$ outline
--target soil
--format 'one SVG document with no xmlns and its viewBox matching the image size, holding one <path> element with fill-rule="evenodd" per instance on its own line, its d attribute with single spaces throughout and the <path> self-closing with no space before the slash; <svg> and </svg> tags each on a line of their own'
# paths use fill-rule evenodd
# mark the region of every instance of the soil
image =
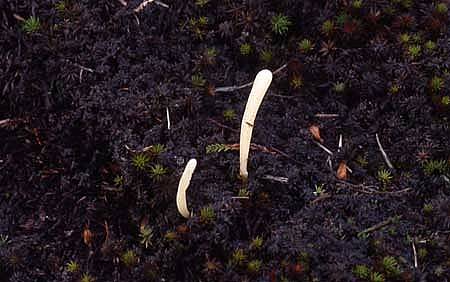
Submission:
<svg viewBox="0 0 450 282">
<path fill-rule="evenodd" d="M 141 0 L 58 1 L 30 0 L 22 1 L 0 1 L 0 281 L 429 281 L 450 281 L 450 141 L 448 96 L 450 92 L 448 10 L 440 11 L 450 1 L 366 0 L 358 8 L 358 1 L 304 0 L 189 1 L 181 0 L 154 1 L 136 12 Z M 239 178 L 239 128 L 250 87 L 221 92 L 220 87 L 239 86 L 252 81 L 259 69 L 277 70 L 260 110 L 254 127 L 249 164 L 249 181 L 245 185 Z M 179 178 L 191 157 L 199 161 L 188 192 L 188 205 L 195 215 L 187 220 L 179 214 L 175 200 Z M 272 21 L 277 14 L 289 17 L 288 31 L 277 32 Z M 39 19 L 38 28 L 28 27 L 31 16 Z M 299 47 L 303 39 L 311 40 L 311 50 Z M 320 139 L 311 135 L 311 125 L 320 129 Z M 376 133 L 391 165 L 386 161 L 376 139 Z M 318 143 L 333 151 L 330 156 Z M 332 28 L 326 29 L 326 20 L 332 21 Z"/>
</svg>

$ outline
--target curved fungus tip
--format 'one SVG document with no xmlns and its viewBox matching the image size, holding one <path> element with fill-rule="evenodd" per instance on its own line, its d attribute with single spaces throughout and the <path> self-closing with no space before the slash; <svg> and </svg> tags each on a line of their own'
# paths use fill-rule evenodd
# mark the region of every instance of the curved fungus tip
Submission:
<svg viewBox="0 0 450 282">
<path fill-rule="evenodd" d="M 187 205 L 186 192 L 189 187 L 190 182 L 193 174 L 197 165 L 197 163 L 196 159 L 191 159 L 187 164 L 179 182 L 176 200 L 178 210 L 183 217 L 188 218 L 192 215 L 189 211 Z"/>
<path fill-rule="evenodd" d="M 273 74 L 270 70 L 264 69 L 259 72 L 256 76 L 247 102 L 241 125 L 240 142 L 240 175 L 242 180 L 246 182 L 248 178 L 248 173 L 247 169 L 248 157 L 249 152 L 252 133 L 257 112 L 268 89 L 271 83 Z"/>
</svg>

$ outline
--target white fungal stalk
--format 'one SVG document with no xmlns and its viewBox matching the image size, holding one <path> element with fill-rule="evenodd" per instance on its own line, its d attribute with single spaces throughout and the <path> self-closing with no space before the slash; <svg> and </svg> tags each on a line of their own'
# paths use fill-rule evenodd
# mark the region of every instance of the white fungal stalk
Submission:
<svg viewBox="0 0 450 282">
<path fill-rule="evenodd" d="M 177 206 L 178 210 L 183 217 L 188 218 L 193 214 L 189 212 L 187 205 L 186 194 L 186 192 L 189 187 L 190 182 L 195 169 L 197 165 L 197 163 L 196 159 L 191 159 L 187 164 L 183 173 L 180 180 L 179 184 L 176 198 Z"/>
<path fill-rule="evenodd" d="M 244 182 L 248 179 L 248 172 L 247 170 L 248 158 L 252 133 L 257 112 L 268 89 L 272 80 L 272 72 L 266 69 L 261 71 L 257 74 L 252 87 L 246 106 L 241 125 L 240 142 L 240 175 Z"/>
</svg>

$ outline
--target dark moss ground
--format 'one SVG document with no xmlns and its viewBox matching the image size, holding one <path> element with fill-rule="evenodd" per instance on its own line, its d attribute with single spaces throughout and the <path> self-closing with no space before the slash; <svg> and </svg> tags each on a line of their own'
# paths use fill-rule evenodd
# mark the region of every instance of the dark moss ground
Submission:
<svg viewBox="0 0 450 282">
<path fill-rule="evenodd" d="M 13 281 L 297 281 L 450 281 L 450 219 L 449 146 L 450 54 L 447 1 L 403 0 L 283 1 L 168 1 L 169 9 L 154 2 L 138 12 L 133 11 L 142 1 L 39 1 L 0 1 L 0 281 Z M 248 188 L 238 178 L 238 152 L 229 145 L 238 143 L 240 122 L 250 88 L 221 93 L 220 87 L 246 84 L 263 68 L 279 69 L 258 114 L 252 142 L 260 145 L 250 155 Z M 176 211 L 175 196 L 179 178 L 189 158 L 196 158 L 199 163 L 187 196 L 195 216 L 187 221 Z M 335 153 L 331 157 L 315 143 L 309 129 L 313 125 L 319 126 L 324 145 Z M 376 142 L 376 133 L 394 168 L 388 168 Z M 352 171 L 345 180 L 335 177 L 345 163 Z M 166 108 L 170 111 L 171 130 L 167 129 Z M 286 177 L 288 182 L 274 180 L 269 176 Z M 338 151 L 339 135 L 343 137 L 343 148 Z"/>
</svg>

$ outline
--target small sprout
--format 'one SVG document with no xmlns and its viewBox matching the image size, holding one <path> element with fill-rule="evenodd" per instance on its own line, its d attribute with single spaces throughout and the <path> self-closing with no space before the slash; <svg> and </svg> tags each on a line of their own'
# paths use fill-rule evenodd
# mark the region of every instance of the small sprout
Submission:
<svg viewBox="0 0 450 282">
<path fill-rule="evenodd" d="M 95 280 L 95 278 L 89 274 L 88 273 L 84 273 L 81 278 L 80 281 L 81 282 L 94 282 Z"/>
<path fill-rule="evenodd" d="M 290 82 L 290 86 L 294 89 L 298 89 L 302 87 L 303 85 L 303 80 L 301 76 L 295 76 L 295 78 L 294 76 Z"/>
<path fill-rule="evenodd" d="M 191 82 L 194 87 L 198 88 L 202 88 L 206 85 L 206 81 L 202 75 L 200 74 L 196 74 L 191 76 Z"/>
<path fill-rule="evenodd" d="M 428 256 L 428 252 L 427 249 L 423 248 L 419 248 L 417 252 L 418 258 L 423 260 L 424 259 Z"/>
<path fill-rule="evenodd" d="M 164 238 L 168 241 L 174 241 L 178 238 L 178 234 L 176 232 L 172 231 L 168 231 L 164 236 Z"/>
<path fill-rule="evenodd" d="M 318 197 L 322 195 L 324 192 L 325 194 L 324 184 L 315 184 L 315 191 L 312 193 L 317 197 Z"/>
<path fill-rule="evenodd" d="M 410 58 L 414 60 L 415 59 L 420 56 L 421 52 L 421 46 L 419 45 L 412 45 L 408 47 L 407 53 Z"/>
<path fill-rule="evenodd" d="M 257 112 L 268 89 L 272 80 L 272 72 L 268 70 L 261 70 L 257 75 L 254 81 L 246 106 L 241 125 L 240 142 L 240 175 L 244 182 L 248 179 L 248 173 L 247 168 L 249 151 L 253 128 Z"/>
<path fill-rule="evenodd" d="M 248 43 L 244 43 L 240 45 L 240 54 L 244 56 L 247 56 L 251 54 L 252 50 L 252 46 Z"/>
<path fill-rule="evenodd" d="M 448 12 L 448 8 L 446 4 L 444 2 L 440 2 L 442 3 L 437 4 L 435 10 L 438 14 L 446 14 Z"/>
<path fill-rule="evenodd" d="M 214 153 L 225 152 L 231 150 L 230 146 L 225 144 L 210 144 L 206 146 L 206 154 L 210 154 Z"/>
<path fill-rule="evenodd" d="M 207 48 L 203 53 L 203 60 L 205 64 L 210 65 L 214 65 L 216 61 L 216 57 L 218 53 L 216 49 L 214 48 Z"/>
<path fill-rule="evenodd" d="M 258 250 L 262 248 L 264 241 L 262 237 L 260 236 L 256 236 L 258 237 L 253 238 L 250 244 L 250 249 Z"/>
<path fill-rule="evenodd" d="M 153 155 L 159 155 L 166 151 L 166 149 L 164 145 L 160 144 L 156 144 L 152 146 L 151 146 L 150 150 Z"/>
<path fill-rule="evenodd" d="M 203 17 L 202 17 L 198 19 L 192 18 L 189 21 L 189 27 L 190 29 L 198 39 L 202 39 L 205 32 L 204 30 L 208 22 L 207 18 Z"/>
<path fill-rule="evenodd" d="M 435 93 L 441 91 L 444 86 L 444 81 L 441 77 L 435 76 L 431 79 L 430 83 L 431 91 Z"/>
<path fill-rule="evenodd" d="M 208 207 L 203 207 L 200 211 L 200 220 L 204 223 L 210 223 L 214 221 L 216 216 L 214 210 L 211 206 L 206 206 Z"/>
<path fill-rule="evenodd" d="M 214 259 L 210 259 L 208 257 L 205 263 L 203 271 L 207 273 L 216 273 L 221 267 L 221 266 L 220 262 L 213 258 Z"/>
<path fill-rule="evenodd" d="M 154 164 L 156 165 L 151 166 L 150 170 L 150 174 L 154 181 L 156 182 L 160 182 L 165 175 L 167 174 L 168 170 L 163 166 L 159 164 Z"/>
<path fill-rule="evenodd" d="M 146 248 L 147 248 L 152 245 L 153 231 L 153 229 L 147 225 L 144 224 L 140 226 L 140 235 L 139 233 L 140 243 Z"/>
<path fill-rule="evenodd" d="M 247 270 L 251 273 L 256 273 L 260 271 L 262 264 L 261 260 L 251 260 L 247 265 Z"/>
<path fill-rule="evenodd" d="M 187 205 L 186 194 L 186 192 L 189 187 L 190 182 L 193 174 L 197 165 L 197 161 L 195 159 L 191 159 L 187 164 L 185 169 L 182 175 L 179 183 L 178 188 L 176 199 L 177 206 L 178 210 L 183 217 L 188 218 L 193 214 L 189 212 Z"/>
<path fill-rule="evenodd" d="M 150 161 L 150 157 L 147 155 L 143 153 L 139 153 L 139 154 L 134 155 L 132 159 L 132 163 L 135 168 L 140 171 L 144 171 L 147 167 Z"/>
<path fill-rule="evenodd" d="M 125 181 L 124 177 L 120 175 L 116 175 L 113 181 L 115 186 L 119 186 L 119 187 L 123 185 Z"/>
<path fill-rule="evenodd" d="M 326 20 L 322 25 L 321 30 L 322 28 L 322 33 L 323 33 L 328 36 L 330 36 L 333 32 L 335 28 L 334 23 L 332 20 Z"/>
<path fill-rule="evenodd" d="M 247 258 L 246 254 L 245 254 L 243 249 L 236 249 L 233 253 L 231 259 L 231 264 L 234 265 L 242 265 L 245 261 Z"/>
<path fill-rule="evenodd" d="M 442 265 L 438 265 L 434 270 L 434 274 L 438 277 L 440 277 L 444 275 L 446 271 L 446 270 Z"/>
<path fill-rule="evenodd" d="M 398 93 L 400 90 L 400 86 L 397 84 L 393 84 L 389 89 L 389 93 L 393 95 L 398 94 Z"/>
<path fill-rule="evenodd" d="M 450 96 L 443 96 L 441 100 L 441 103 L 446 106 L 449 106 L 450 104 Z"/>
<path fill-rule="evenodd" d="M 127 250 L 126 252 L 121 255 L 121 260 L 122 262 L 126 267 L 131 268 L 137 265 L 139 259 L 136 253 L 132 250 Z"/>
<path fill-rule="evenodd" d="M 411 36 L 409 34 L 405 33 L 404 33 L 400 35 L 399 39 L 401 43 L 406 44 L 410 42 L 411 38 Z"/>
<path fill-rule="evenodd" d="M 417 33 L 413 35 L 412 38 L 412 42 L 416 44 L 418 44 L 422 42 L 422 38 L 420 34 L 418 33 Z"/>
<path fill-rule="evenodd" d="M 370 281 L 373 282 L 385 282 L 385 278 L 384 277 L 381 273 L 375 272 L 373 272 L 370 276 Z"/>
<path fill-rule="evenodd" d="M 290 17 L 280 14 L 273 16 L 271 20 L 272 26 L 272 31 L 277 34 L 280 35 L 284 35 L 288 32 L 289 28 L 292 24 L 292 23 L 289 18 Z"/>
<path fill-rule="evenodd" d="M 338 26 L 342 26 L 347 22 L 349 21 L 350 17 L 347 13 L 343 12 L 339 14 L 336 18 L 336 22 Z"/>
<path fill-rule="evenodd" d="M 272 61 L 273 57 L 272 52 L 269 50 L 263 50 L 260 55 L 260 59 L 264 64 L 268 64 Z"/>
<path fill-rule="evenodd" d="M 393 277 L 398 276 L 401 272 L 397 261 L 394 257 L 390 256 L 387 256 L 383 258 L 382 262 L 382 266 L 384 271 L 389 277 Z"/>
<path fill-rule="evenodd" d="M 358 155 L 356 159 L 356 161 L 360 166 L 364 168 L 365 167 L 369 164 L 368 163 L 367 156 L 364 154 L 360 155 Z"/>
<path fill-rule="evenodd" d="M 208 1 L 210 0 L 196 0 L 195 2 L 195 6 L 196 5 L 200 7 L 203 7 L 210 2 Z"/>
<path fill-rule="evenodd" d="M 40 28 L 41 26 L 40 21 L 37 17 L 31 16 L 22 23 L 22 28 L 25 32 L 29 34 L 37 32 Z"/>
<path fill-rule="evenodd" d="M 428 160 L 424 162 L 423 167 L 424 173 L 427 175 L 440 175 L 444 174 L 447 171 L 448 167 L 449 166 L 447 161 L 445 160 Z"/>
<path fill-rule="evenodd" d="M 345 83 L 343 82 L 336 82 L 338 83 L 334 83 L 333 87 L 333 91 L 337 93 L 343 93 L 345 91 L 346 87 Z"/>
<path fill-rule="evenodd" d="M 197 22 L 200 27 L 206 27 L 206 26 L 208 23 L 208 18 L 204 16 L 200 16 L 197 21 Z"/>
<path fill-rule="evenodd" d="M 0 247 L 5 246 L 10 243 L 9 237 L 8 235 L 0 234 Z"/>
<path fill-rule="evenodd" d="M 299 50 L 303 53 L 307 53 L 311 51 L 312 50 L 314 46 L 311 40 L 307 39 L 302 39 L 298 45 Z"/>
<path fill-rule="evenodd" d="M 239 189 L 238 193 L 238 197 L 249 197 L 250 193 L 249 193 L 248 189 L 244 188 L 240 189 Z"/>
<path fill-rule="evenodd" d="M 79 272 L 80 268 L 79 264 L 76 261 L 72 260 L 70 261 L 66 264 L 66 271 L 70 273 L 75 273 Z"/>
<path fill-rule="evenodd" d="M 55 9 L 58 13 L 63 14 L 67 11 L 67 9 L 68 5 L 67 0 L 62 0 L 55 3 Z"/>
<path fill-rule="evenodd" d="M 356 265 L 353 269 L 353 273 L 357 278 L 366 280 L 370 278 L 371 272 L 371 270 L 365 265 Z"/>
<path fill-rule="evenodd" d="M 361 0 L 354 0 L 352 3 L 352 7 L 355 9 L 361 9 L 363 4 L 363 1 Z"/>
<path fill-rule="evenodd" d="M 223 111 L 223 116 L 224 120 L 229 121 L 229 122 L 234 120 L 236 118 L 236 114 L 234 110 L 232 109 L 225 109 L 227 110 Z"/>
<path fill-rule="evenodd" d="M 390 171 L 385 169 L 382 169 L 377 172 L 377 179 L 384 185 L 382 186 L 387 186 L 393 178 L 393 177 Z"/>
<path fill-rule="evenodd" d="M 428 216 L 431 215 L 433 213 L 433 209 L 434 209 L 433 205 L 431 203 L 427 203 L 426 205 L 425 203 L 422 209 L 422 212 L 425 213 L 423 214 Z"/>
</svg>

